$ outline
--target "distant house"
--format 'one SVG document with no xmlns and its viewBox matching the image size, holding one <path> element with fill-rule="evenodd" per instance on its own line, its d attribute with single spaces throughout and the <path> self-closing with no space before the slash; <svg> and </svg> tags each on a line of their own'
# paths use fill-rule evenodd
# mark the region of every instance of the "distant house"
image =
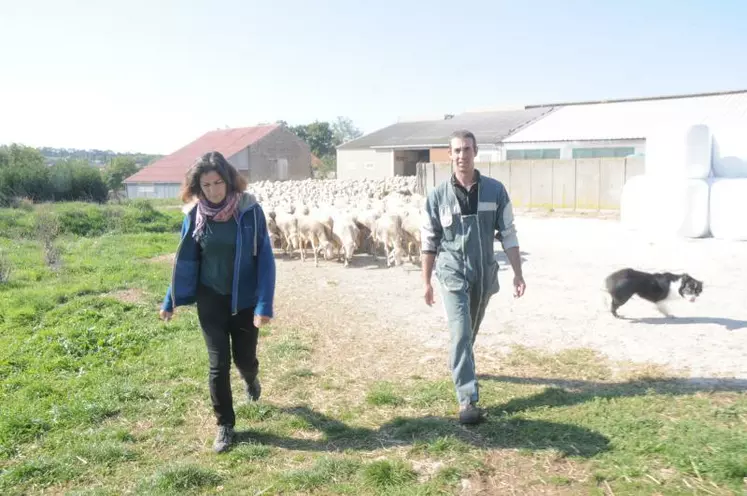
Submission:
<svg viewBox="0 0 747 496">
<path fill-rule="evenodd" d="M 459 129 L 468 129 L 476 135 L 479 154 L 476 161 L 485 162 L 503 160 L 501 142 L 505 138 L 549 114 L 553 108 L 522 109 L 511 110 L 468 112 L 435 120 L 425 120 L 409 122 L 399 122 L 345 143 L 337 147 L 337 179 L 381 178 L 404 175 L 416 175 L 417 162 L 448 162 L 448 139 L 452 132 Z"/>
<path fill-rule="evenodd" d="M 250 181 L 303 179 L 310 178 L 312 173 L 312 156 L 309 146 L 293 132 L 281 125 L 274 124 L 253 127 L 226 129 L 211 131 L 169 155 L 142 169 L 124 181 L 128 198 L 175 198 L 179 196 L 179 191 L 185 175 L 190 166 L 202 155 L 211 151 L 219 151 Z"/>
</svg>

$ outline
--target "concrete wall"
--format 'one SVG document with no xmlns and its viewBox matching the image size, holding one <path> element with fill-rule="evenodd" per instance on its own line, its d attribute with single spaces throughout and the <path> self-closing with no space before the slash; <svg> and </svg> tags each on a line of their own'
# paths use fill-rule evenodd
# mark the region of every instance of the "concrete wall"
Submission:
<svg viewBox="0 0 747 496">
<path fill-rule="evenodd" d="M 248 177 L 250 182 L 265 180 L 307 179 L 311 177 L 311 152 L 309 146 L 295 134 L 283 127 L 279 127 L 248 148 Z"/>
<path fill-rule="evenodd" d="M 365 178 L 380 179 L 394 176 L 394 152 L 388 149 L 384 150 L 366 149 L 347 149 L 343 150 L 337 150 L 337 179 L 363 179 Z"/>
<path fill-rule="evenodd" d="M 180 183 L 137 183 L 133 184 L 125 184 L 126 195 L 128 199 L 139 199 L 143 198 L 158 199 L 165 199 L 178 198 L 181 187 Z"/>
<path fill-rule="evenodd" d="M 245 174 L 248 173 L 250 156 L 249 155 L 249 150 L 250 149 L 246 148 L 226 159 L 241 172 Z"/>
<path fill-rule="evenodd" d="M 513 150 L 542 149 L 560 149 L 560 160 L 573 160 L 573 148 L 595 148 L 618 147 L 634 147 L 636 156 L 645 154 L 645 140 L 610 140 L 608 141 L 579 141 L 557 142 L 541 142 L 519 143 L 503 143 L 500 160 L 506 160 L 506 150 Z"/>
<path fill-rule="evenodd" d="M 523 160 L 488 163 L 477 163 L 476 167 L 483 174 L 501 181 L 507 188 L 513 204 L 518 209 L 595 210 L 619 210 L 622 189 L 627 179 L 644 173 L 644 159 L 636 157 L 620 159 L 539 160 Z M 451 176 L 451 167 L 449 163 L 418 164 L 418 184 L 422 184 L 426 192 Z"/>
<path fill-rule="evenodd" d="M 496 161 L 505 160 L 505 153 L 502 148 L 502 146 L 498 146 L 491 144 L 478 144 L 478 157 L 479 161 Z M 447 146 L 442 148 L 430 148 L 430 162 L 438 163 L 439 162 L 449 162 L 449 150 Z"/>
</svg>

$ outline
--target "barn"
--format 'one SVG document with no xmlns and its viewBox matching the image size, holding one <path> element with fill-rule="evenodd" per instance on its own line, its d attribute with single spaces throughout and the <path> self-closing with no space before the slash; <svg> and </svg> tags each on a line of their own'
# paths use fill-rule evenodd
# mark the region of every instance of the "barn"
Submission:
<svg viewBox="0 0 747 496">
<path fill-rule="evenodd" d="M 251 182 L 266 180 L 285 180 L 310 178 L 312 173 L 312 155 L 309 147 L 304 141 L 283 125 L 275 124 L 250 127 L 223 129 L 208 132 L 194 141 L 135 173 L 124 181 L 128 198 L 177 198 L 185 173 L 195 160 L 205 153 L 212 151 L 220 152 Z"/>
<path fill-rule="evenodd" d="M 515 208 L 591 211 L 616 211 L 620 209 L 621 193 L 628 179 L 646 172 L 646 139 L 657 131 L 703 123 L 713 130 L 733 128 L 747 129 L 747 90 L 733 91 L 598 101 L 559 103 L 523 107 L 528 111 L 545 111 L 520 128 L 504 134 L 492 157 L 477 156 L 477 166 L 482 172 L 503 182 L 510 194 Z M 431 159 L 431 163 L 418 169 L 418 185 L 426 191 L 451 175 L 451 164 L 446 160 Z"/>
<path fill-rule="evenodd" d="M 477 139 L 479 151 L 478 161 L 496 161 L 501 159 L 501 142 L 505 138 L 552 112 L 553 107 L 539 107 L 530 109 L 511 109 L 491 111 L 469 112 L 434 120 L 402 121 L 345 143 L 337 147 L 337 179 L 383 178 L 406 175 L 416 175 L 418 162 L 439 162 L 448 161 L 448 136 L 457 129 L 468 129 L 474 133 Z"/>
<path fill-rule="evenodd" d="M 620 158 L 645 155 L 646 136 L 659 129 L 675 124 L 704 124 L 714 127 L 725 125 L 747 125 L 747 90 L 600 101 L 549 104 L 528 108 L 553 108 L 552 112 L 542 119 L 503 139 L 506 160 L 517 160 L 558 159 L 562 160 L 581 159 Z"/>
</svg>

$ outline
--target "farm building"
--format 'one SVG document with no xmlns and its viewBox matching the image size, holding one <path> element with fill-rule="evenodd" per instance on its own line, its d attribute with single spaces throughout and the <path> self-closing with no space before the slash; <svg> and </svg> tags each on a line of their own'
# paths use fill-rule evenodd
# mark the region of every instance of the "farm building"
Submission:
<svg viewBox="0 0 747 496">
<path fill-rule="evenodd" d="M 561 159 L 620 158 L 634 156 L 645 156 L 645 138 L 653 131 L 675 124 L 704 124 L 717 127 L 723 125 L 747 125 L 747 90 L 739 91 L 605 101 L 596 102 L 564 103 L 525 107 L 529 109 L 553 108 L 551 113 L 503 139 L 504 156 L 505 160 L 530 159 Z"/>
<path fill-rule="evenodd" d="M 464 128 L 471 130 L 477 138 L 479 151 L 478 161 L 496 161 L 501 159 L 500 143 L 505 138 L 551 112 L 552 108 L 541 108 L 476 112 L 468 112 L 438 120 L 427 120 L 408 122 L 399 122 L 345 143 L 337 147 L 337 179 L 382 178 L 403 175 L 416 175 L 418 162 L 439 162 L 448 161 L 448 137 L 454 130 Z"/>
<path fill-rule="evenodd" d="M 284 126 L 275 124 L 260 126 L 217 130 L 208 132 L 196 140 L 142 169 L 124 181 L 128 198 L 178 198 L 181 184 L 188 168 L 203 154 L 212 151 L 218 151 L 250 181 L 304 179 L 311 177 L 312 154 L 309 147 L 305 142 Z"/>
<path fill-rule="evenodd" d="M 544 111 L 520 128 L 506 133 L 491 152 L 492 157 L 477 156 L 477 166 L 482 172 L 503 182 L 511 195 L 513 207 L 586 211 L 619 209 L 622 189 L 630 178 L 644 173 L 646 168 L 646 141 L 654 132 L 676 126 L 703 124 L 714 130 L 726 127 L 747 128 L 747 91 L 726 92 L 643 98 L 608 101 L 550 104 L 524 107 L 526 111 Z M 424 191 L 448 178 L 452 168 L 445 156 L 417 169 L 418 184 Z"/>
</svg>

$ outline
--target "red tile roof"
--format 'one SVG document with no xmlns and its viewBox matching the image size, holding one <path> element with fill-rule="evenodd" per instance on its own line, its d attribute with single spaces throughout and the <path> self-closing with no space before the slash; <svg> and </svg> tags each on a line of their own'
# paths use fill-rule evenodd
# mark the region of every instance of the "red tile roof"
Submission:
<svg viewBox="0 0 747 496">
<path fill-rule="evenodd" d="M 218 151 L 228 159 L 235 154 L 263 138 L 278 127 L 278 124 L 242 128 L 224 129 L 211 131 L 171 154 L 164 157 L 124 180 L 125 183 L 181 183 L 188 168 L 203 154 L 212 151 Z"/>
</svg>

